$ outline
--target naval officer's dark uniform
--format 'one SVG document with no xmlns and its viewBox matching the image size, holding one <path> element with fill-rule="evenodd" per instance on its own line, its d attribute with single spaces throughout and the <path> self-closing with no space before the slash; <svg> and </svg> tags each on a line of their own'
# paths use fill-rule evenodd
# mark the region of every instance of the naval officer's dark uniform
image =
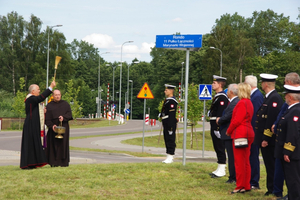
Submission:
<svg viewBox="0 0 300 200">
<path fill-rule="evenodd" d="M 220 137 L 217 137 L 215 133 L 219 133 L 220 135 L 220 128 L 216 123 L 216 118 L 221 117 L 224 111 L 228 104 L 229 100 L 227 96 L 224 91 L 221 91 L 216 94 L 213 99 L 209 113 L 211 130 L 211 135 L 213 143 L 213 146 L 217 155 L 217 163 L 220 164 L 226 164 L 226 160 L 225 147 L 224 141 L 221 138 L 221 134 Z"/>
<path fill-rule="evenodd" d="M 275 121 L 278 114 L 279 114 L 281 106 L 283 105 L 283 101 L 280 95 L 274 90 L 264 99 L 263 103 L 257 113 L 257 117 L 255 129 L 255 135 L 254 144 L 259 145 L 261 148 L 261 151 L 264 162 L 266 168 L 267 176 L 267 191 L 266 195 L 274 193 L 273 192 L 274 183 L 273 185 L 274 178 L 275 160 L 274 156 L 275 140 L 275 135 L 271 132 L 271 128 Z M 261 147 L 261 144 L 263 140 L 268 141 L 268 146 L 264 147 Z"/>
<path fill-rule="evenodd" d="M 278 124 L 276 137 L 275 153 L 275 157 L 281 159 L 285 176 L 287 188 L 288 188 L 288 198 L 293 200 L 300 199 L 300 104 L 298 103 L 289 107 L 285 114 L 281 118 Z M 284 161 L 284 155 L 289 155 L 290 162 Z"/>
<path fill-rule="evenodd" d="M 161 117 L 163 125 L 163 130 L 164 138 L 166 149 L 166 153 L 172 155 L 176 154 L 175 153 L 176 143 L 175 144 L 176 134 L 177 121 L 176 116 L 177 106 L 178 102 L 176 101 L 175 97 L 168 97 L 170 98 L 166 98 L 163 105 L 160 117 Z"/>
</svg>

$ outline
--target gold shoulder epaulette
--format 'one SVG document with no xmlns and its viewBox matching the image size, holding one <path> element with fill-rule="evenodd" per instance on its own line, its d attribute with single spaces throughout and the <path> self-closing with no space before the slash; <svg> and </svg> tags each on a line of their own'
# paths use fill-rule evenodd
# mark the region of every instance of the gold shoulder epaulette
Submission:
<svg viewBox="0 0 300 200">
<path fill-rule="evenodd" d="M 264 135 L 269 136 L 267 137 L 272 137 L 273 133 L 269 130 L 271 129 L 265 129 L 264 131 Z"/>
<path fill-rule="evenodd" d="M 284 144 L 284 149 L 288 150 L 292 152 L 295 150 L 295 146 L 294 146 L 289 142 Z"/>
</svg>

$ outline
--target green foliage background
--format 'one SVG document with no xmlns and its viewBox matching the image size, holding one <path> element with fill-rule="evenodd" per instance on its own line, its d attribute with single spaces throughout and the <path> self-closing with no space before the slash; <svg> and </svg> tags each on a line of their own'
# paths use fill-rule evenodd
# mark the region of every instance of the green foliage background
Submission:
<svg viewBox="0 0 300 200">
<path fill-rule="evenodd" d="M 113 66 L 115 74 L 114 100 L 118 101 L 117 93 L 120 89 L 117 81 L 122 76 L 122 100 L 126 99 L 124 95 L 127 90 L 127 70 L 130 64 L 130 78 L 133 82 L 133 89 L 131 107 L 133 119 L 143 119 L 143 100 L 135 98 L 144 83 L 147 82 L 155 98 L 147 101 L 147 108 L 151 109 L 150 118 L 156 118 L 159 112 L 158 105 L 164 98 L 164 84 L 166 83 L 178 86 L 182 76 L 181 72 L 185 73 L 185 66 L 180 64 L 186 60 L 186 55 L 185 51 L 152 48 L 150 54 L 153 60 L 149 63 L 143 61 L 138 64 L 123 63 L 122 75 L 117 62 L 107 63 L 99 54 L 99 50 L 87 42 L 74 39 L 71 43 L 66 43 L 65 35 L 57 30 L 49 28 L 42 30 L 42 21 L 33 13 L 28 21 L 14 11 L 0 16 L 0 95 L 0 117 L 19 117 L 20 113 L 12 107 L 14 100 L 18 101 L 18 91 L 26 94 L 28 86 L 34 83 L 39 85 L 41 90 L 45 87 L 48 39 L 49 33 L 50 57 L 49 78 L 53 77 L 55 57 L 61 55 L 62 59 L 57 70 L 57 87 L 61 90 L 64 97 L 68 91 L 68 83 L 72 82 L 72 87 L 76 93 L 76 107 L 81 109 L 79 115 L 86 116 L 97 111 L 96 99 L 99 89 L 102 89 L 101 96 L 103 100 L 101 110 L 106 102 L 107 83 L 110 83 L 110 97 L 112 101 Z M 277 91 L 281 91 L 285 74 L 292 71 L 300 73 L 300 23 L 290 21 L 289 16 L 285 16 L 268 9 L 264 11 L 253 11 L 252 16 L 248 18 L 236 14 L 224 14 L 212 24 L 212 30 L 208 33 L 203 33 L 203 47 L 198 51 L 190 52 L 189 67 L 189 78 L 188 82 L 196 87 L 200 84 L 211 84 L 213 74 L 220 75 L 220 63 L 222 54 L 222 75 L 228 79 L 227 84 L 243 81 L 246 75 L 252 74 L 258 77 L 260 73 L 273 73 L 279 76 L 276 86 Z M 199 112 L 194 114 L 190 113 L 192 118 L 198 119 L 202 114 L 200 101 L 189 99 L 189 107 Z M 100 64 L 100 72 L 101 87 L 98 88 L 98 80 L 99 60 Z M 23 76 L 24 88 L 20 87 L 20 81 Z M 211 47 L 219 48 L 222 52 L 209 48 Z M 124 108 L 124 103 L 121 104 L 121 112 Z M 183 83 L 185 83 L 185 75 L 183 75 Z"/>
</svg>

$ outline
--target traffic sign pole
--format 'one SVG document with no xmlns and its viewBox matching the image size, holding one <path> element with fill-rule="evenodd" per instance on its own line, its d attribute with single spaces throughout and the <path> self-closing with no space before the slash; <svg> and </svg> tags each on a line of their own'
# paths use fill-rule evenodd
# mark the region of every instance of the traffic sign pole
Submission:
<svg viewBox="0 0 300 200">
<path fill-rule="evenodd" d="M 184 118 L 184 127 L 183 148 L 183 165 L 185 165 L 186 161 L 186 143 L 187 127 L 187 114 L 188 94 L 188 87 L 189 71 L 189 49 L 187 49 L 186 52 L 186 64 L 185 85 L 185 101 Z"/>
<path fill-rule="evenodd" d="M 144 99 L 144 107 L 143 122 L 143 134 L 142 149 L 142 154 L 144 151 L 144 140 L 145 126 L 145 117 L 146 103 L 146 99 Z"/>
<path fill-rule="evenodd" d="M 203 118 L 203 139 L 202 154 L 202 158 L 204 158 L 204 152 L 205 138 L 205 108 L 206 100 L 204 100 L 204 109 L 203 113 L 204 111 Z"/>
</svg>

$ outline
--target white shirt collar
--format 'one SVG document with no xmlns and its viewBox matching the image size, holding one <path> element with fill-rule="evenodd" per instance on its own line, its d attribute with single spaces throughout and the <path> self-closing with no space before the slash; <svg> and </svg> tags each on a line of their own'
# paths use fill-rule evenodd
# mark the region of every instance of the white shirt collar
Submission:
<svg viewBox="0 0 300 200">
<path fill-rule="evenodd" d="M 295 105 L 300 103 L 298 102 L 296 103 L 295 103 L 289 106 L 288 109 L 289 109 Z"/>
<path fill-rule="evenodd" d="M 257 89 L 258 91 L 258 88 L 254 88 L 256 89 L 251 90 L 251 92 L 250 97 Z"/>
<path fill-rule="evenodd" d="M 276 90 L 274 89 L 272 90 L 265 95 L 266 98 L 268 98 L 268 97 L 272 91 Z"/>
<path fill-rule="evenodd" d="M 236 98 L 239 96 L 234 96 L 233 98 L 229 100 L 231 102 Z"/>
</svg>

